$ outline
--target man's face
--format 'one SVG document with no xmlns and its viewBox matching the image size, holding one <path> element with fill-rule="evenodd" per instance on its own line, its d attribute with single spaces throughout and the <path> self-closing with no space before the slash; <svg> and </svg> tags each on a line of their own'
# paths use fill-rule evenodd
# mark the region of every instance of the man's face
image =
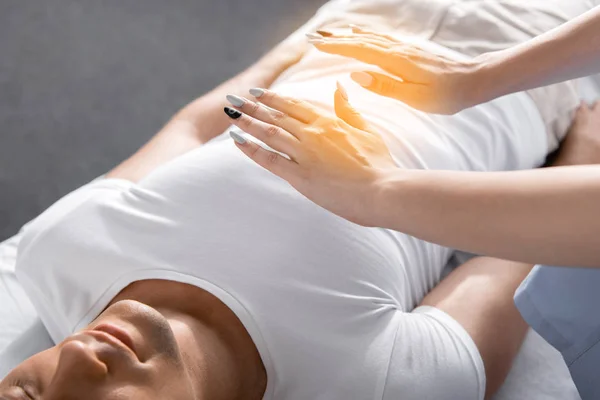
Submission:
<svg viewBox="0 0 600 400">
<path fill-rule="evenodd" d="M 56 400 L 87 400 L 148 399 L 181 400 L 195 399 L 191 379 L 168 321 L 156 310 L 138 302 L 126 300 L 112 305 L 84 330 L 69 337 L 57 346 L 33 356 L 14 369 L 0 384 L 0 400 L 29 400 L 33 399 Z"/>
</svg>

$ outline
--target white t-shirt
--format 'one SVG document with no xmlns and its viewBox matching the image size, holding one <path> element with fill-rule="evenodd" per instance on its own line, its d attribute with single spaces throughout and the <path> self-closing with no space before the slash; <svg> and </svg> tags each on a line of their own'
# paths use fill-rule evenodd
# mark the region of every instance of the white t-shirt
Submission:
<svg viewBox="0 0 600 400">
<path fill-rule="evenodd" d="M 412 246 L 420 246 L 420 242 L 386 230 L 358 227 L 316 206 L 246 158 L 228 140 L 198 149 L 168 164 L 138 184 L 116 179 L 99 180 L 75 191 L 47 210 L 29 229 L 21 242 L 16 274 L 56 343 L 90 323 L 119 291 L 135 280 L 164 279 L 193 284 L 214 294 L 236 313 L 254 340 L 268 372 L 267 399 L 391 399 L 402 393 L 404 399 L 421 398 L 420 393 L 443 376 L 445 391 L 454 391 L 466 399 L 480 399 L 484 389 L 483 369 L 477 350 L 464 330 L 448 316 L 434 309 L 423 309 L 416 313 L 408 313 L 438 279 L 438 270 L 409 256 Z M 396 379 L 388 378 L 391 365 Z M 415 397 L 406 395 L 413 389 Z"/>
<path fill-rule="evenodd" d="M 55 342 L 90 323 L 116 294 L 132 282 L 147 279 L 164 279 L 192 284 L 213 293 L 234 311 L 253 338 L 267 370 L 268 386 L 265 399 L 289 400 L 396 399 L 483 399 L 486 384 L 483 363 L 472 340 L 460 325 L 442 311 L 427 307 L 414 309 L 437 282 L 452 251 L 390 230 L 360 227 L 344 220 L 311 203 L 284 182 L 250 161 L 228 140 L 217 140 L 167 163 L 138 183 L 115 179 L 97 180 L 62 198 L 30 225 L 20 244 L 16 273 Z M 330 109 L 336 80 L 344 81 L 354 106 L 383 134 L 399 166 L 414 168 L 492 170 L 534 167 L 546 156 L 547 140 L 544 125 L 530 99 L 524 95 L 509 96 L 451 117 L 421 114 L 398 102 L 375 96 L 348 82 L 347 73 L 365 67 L 341 58 L 311 52 L 281 79 L 274 89 L 280 93 L 316 102 Z"/>
</svg>

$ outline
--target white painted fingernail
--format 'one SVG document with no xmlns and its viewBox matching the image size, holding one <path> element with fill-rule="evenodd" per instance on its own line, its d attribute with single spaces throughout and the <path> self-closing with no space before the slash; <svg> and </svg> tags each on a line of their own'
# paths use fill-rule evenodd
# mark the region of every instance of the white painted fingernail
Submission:
<svg viewBox="0 0 600 400">
<path fill-rule="evenodd" d="M 355 72 L 351 73 L 351 78 L 356 82 L 361 85 L 361 86 L 366 87 L 370 86 L 373 82 L 373 77 L 369 74 L 365 72 Z"/>
<path fill-rule="evenodd" d="M 234 95 L 227 95 L 226 98 L 227 101 L 231 104 L 236 107 L 242 107 L 245 103 L 245 99 L 244 99 L 241 97 Z"/>
<path fill-rule="evenodd" d="M 230 131 L 229 133 L 233 140 L 239 144 L 243 144 L 242 145 L 247 143 L 247 140 L 242 136 L 238 133 L 234 131 Z"/>
<path fill-rule="evenodd" d="M 346 90 L 341 84 L 338 80 L 336 83 L 337 88 L 341 95 L 344 100 L 348 101 L 348 95 Z"/>
<path fill-rule="evenodd" d="M 310 39 L 315 39 L 319 40 L 323 38 L 321 35 L 314 33 L 306 33 L 305 35 Z"/>
<path fill-rule="evenodd" d="M 260 98 L 265 92 L 265 90 L 260 88 L 253 88 L 249 90 L 249 93 L 253 96 L 257 98 Z"/>
</svg>

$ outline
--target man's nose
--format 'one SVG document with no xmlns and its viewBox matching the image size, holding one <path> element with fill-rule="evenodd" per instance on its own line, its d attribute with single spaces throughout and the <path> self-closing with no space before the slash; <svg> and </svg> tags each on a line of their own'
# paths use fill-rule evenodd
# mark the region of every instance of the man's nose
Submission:
<svg viewBox="0 0 600 400">
<path fill-rule="evenodd" d="M 106 364 L 99 360 L 90 344 L 79 341 L 70 341 L 63 344 L 61 348 L 57 369 L 55 374 L 55 378 L 80 379 L 96 379 L 104 377 L 108 372 Z"/>
<path fill-rule="evenodd" d="M 107 366 L 101 361 L 97 357 L 93 347 L 93 343 L 87 343 L 77 340 L 70 340 L 60 345 L 60 351 L 56 368 L 54 375 L 44 394 L 44 398 L 51 400 L 66 400 L 91 398 L 100 381 L 101 383 L 108 373 Z"/>
</svg>

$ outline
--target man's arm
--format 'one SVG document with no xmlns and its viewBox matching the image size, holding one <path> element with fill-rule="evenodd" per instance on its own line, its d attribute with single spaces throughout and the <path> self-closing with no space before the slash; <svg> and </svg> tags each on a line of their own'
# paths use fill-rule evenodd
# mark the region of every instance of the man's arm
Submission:
<svg viewBox="0 0 600 400">
<path fill-rule="evenodd" d="M 225 99 L 226 94 L 245 94 L 250 87 L 269 87 L 281 73 L 294 64 L 299 61 L 308 46 L 304 40 L 293 39 L 285 41 L 264 56 L 257 62 L 235 77 L 222 84 L 203 96 L 191 102 L 181 110 L 167 123 L 165 127 L 129 158 L 109 172 L 105 177 L 127 179 L 135 182 L 140 180 L 155 168 L 207 142 L 221 133 L 230 125 L 230 121 L 222 111 L 226 104 Z"/>
<path fill-rule="evenodd" d="M 465 329 L 477 347 L 484 363 L 486 376 L 486 399 L 488 399 L 501 387 L 524 340 L 528 327 L 515 306 L 513 300 L 514 293 L 520 284 L 532 269 L 532 265 L 490 258 L 477 257 L 460 266 L 455 270 L 425 297 L 420 306 L 434 307 L 448 314 Z"/>
<path fill-rule="evenodd" d="M 424 298 L 420 306 L 410 312 L 398 311 L 392 317 L 392 326 L 395 330 L 385 387 L 385 398 L 413 400 L 427 399 L 452 400 L 474 400 L 489 399 L 502 385 L 521 346 L 528 328 L 513 303 L 513 296 L 518 286 L 531 269 L 531 265 L 522 264 L 487 258 L 475 258 L 456 269 Z"/>
</svg>

